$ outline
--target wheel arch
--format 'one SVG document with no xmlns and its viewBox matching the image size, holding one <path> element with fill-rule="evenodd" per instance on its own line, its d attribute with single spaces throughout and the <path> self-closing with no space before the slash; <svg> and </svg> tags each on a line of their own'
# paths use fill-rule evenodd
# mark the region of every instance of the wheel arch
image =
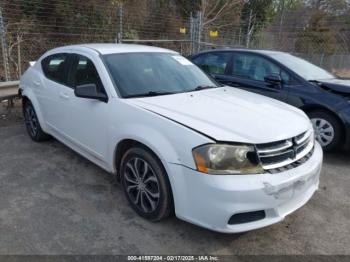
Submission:
<svg viewBox="0 0 350 262">
<path fill-rule="evenodd" d="M 174 198 L 172 185 L 165 162 L 164 161 L 151 147 L 135 139 L 128 138 L 122 139 L 124 140 L 119 141 L 115 148 L 114 157 L 114 167 L 116 178 L 119 182 L 120 180 L 120 175 L 118 171 L 119 171 L 120 166 L 123 156 L 127 151 L 128 150 L 133 147 L 140 147 L 144 149 L 154 156 L 155 158 L 159 163 L 164 172 L 170 188 L 170 195 L 173 209 L 174 208 L 175 208 Z"/>
<path fill-rule="evenodd" d="M 346 127 L 344 122 L 335 112 L 328 108 L 324 106 L 320 105 L 309 105 L 299 108 L 304 111 L 307 114 L 312 112 L 321 111 L 329 114 L 333 116 L 339 123 L 341 127 L 342 134 L 342 138 L 343 140 L 346 134 Z"/>
<path fill-rule="evenodd" d="M 29 91 L 26 89 L 21 92 L 22 102 L 22 107 L 24 107 L 25 103 L 29 101 L 33 106 L 36 114 L 39 120 L 40 125 L 45 132 L 46 132 L 46 127 L 44 119 L 40 109 L 39 103 L 38 102 L 34 95 Z"/>
<path fill-rule="evenodd" d="M 22 102 L 22 108 L 25 104 L 26 103 L 31 100 L 28 98 L 28 97 L 21 94 Z"/>
<path fill-rule="evenodd" d="M 157 159 L 164 169 L 167 174 L 169 181 L 170 179 L 168 174 L 167 165 L 165 160 L 162 156 L 161 153 L 152 146 L 146 142 L 135 138 L 124 138 L 117 143 L 115 147 L 113 156 L 114 162 L 114 167 L 113 165 L 114 172 L 119 180 L 119 175 L 118 172 L 121 162 L 123 156 L 127 150 L 135 146 L 141 147 L 149 152 Z"/>
<path fill-rule="evenodd" d="M 148 148 L 143 144 L 136 140 L 132 139 L 127 139 L 127 138 L 118 142 L 114 151 L 114 169 L 117 176 L 118 180 L 120 179 L 119 169 L 122 158 L 126 151 L 131 148 L 138 145 L 138 146 L 142 146 Z"/>
</svg>

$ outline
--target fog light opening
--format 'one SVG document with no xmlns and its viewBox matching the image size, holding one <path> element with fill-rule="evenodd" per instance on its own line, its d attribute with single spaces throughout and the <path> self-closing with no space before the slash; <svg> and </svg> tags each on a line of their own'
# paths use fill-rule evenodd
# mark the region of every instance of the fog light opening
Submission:
<svg viewBox="0 0 350 262">
<path fill-rule="evenodd" d="M 243 213 L 239 213 L 232 216 L 230 218 L 228 222 L 229 225 L 233 225 L 247 223 L 256 221 L 264 219 L 266 216 L 266 214 L 264 210 L 260 210 L 260 211 L 247 212 Z"/>
</svg>

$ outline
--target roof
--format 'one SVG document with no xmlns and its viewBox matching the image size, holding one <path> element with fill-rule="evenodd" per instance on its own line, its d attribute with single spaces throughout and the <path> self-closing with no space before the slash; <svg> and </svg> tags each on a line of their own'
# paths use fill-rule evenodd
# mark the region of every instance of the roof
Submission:
<svg viewBox="0 0 350 262">
<path fill-rule="evenodd" d="M 267 55 L 271 55 L 276 54 L 283 53 L 285 52 L 270 50 L 265 50 L 253 49 L 235 48 L 222 48 L 218 49 L 212 49 L 204 51 L 197 53 L 200 54 L 210 52 L 215 52 L 232 51 L 237 51 L 253 53 L 258 53 Z M 197 55 L 196 53 L 195 55 Z"/>
<path fill-rule="evenodd" d="M 105 43 L 102 44 L 82 44 L 66 46 L 58 48 L 59 49 L 63 50 L 64 49 L 71 49 L 88 48 L 96 51 L 103 55 L 107 54 L 120 53 L 124 53 L 145 52 L 154 52 L 177 53 L 177 52 L 167 49 L 144 45 L 128 44 Z"/>
</svg>

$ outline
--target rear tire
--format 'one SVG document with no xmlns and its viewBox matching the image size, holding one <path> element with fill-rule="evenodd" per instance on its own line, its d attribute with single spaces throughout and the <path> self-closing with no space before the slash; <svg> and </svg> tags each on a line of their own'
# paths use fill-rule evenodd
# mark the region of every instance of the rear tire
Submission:
<svg viewBox="0 0 350 262">
<path fill-rule="evenodd" d="M 32 104 L 29 100 L 28 100 L 24 102 L 23 107 L 23 112 L 26 128 L 28 133 L 32 140 L 36 141 L 37 142 L 45 141 L 51 138 L 50 137 L 50 136 L 43 131 L 41 127 L 34 108 Z"/>
<path fill-rule="evenodd" d="M 329 152 L 337 149 L 340 145 L 343 136 L 341 124 L 339 122 L 334 116 L 329 113 L 325 111 L 315 111 L 308 113 L 309 118 L 310 118 L 314 128 L 316 140 L 319 142 L 325 152 Z"/>
<path fill-rule="evenodd" d="M 131 147 L 124 155 L 121 160 L 120 171 L 121 182 L 126 196 L 132 208 L 142 217 L 152 221 L 159 221 L 169 216 L 173 210 L 173 206 L 172 195 L 169 181 L 164 168 L 158 158 L 152 153 L 141 147 Z"/>
</svg>

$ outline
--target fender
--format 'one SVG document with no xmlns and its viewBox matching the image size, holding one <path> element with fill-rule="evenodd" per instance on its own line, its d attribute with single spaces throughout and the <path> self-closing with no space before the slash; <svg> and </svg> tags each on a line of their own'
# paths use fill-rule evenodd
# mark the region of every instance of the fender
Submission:
<svg viewBox="0 0 350 262">
<path fill-rule="evenodd" d="M 119 134 L 112 138 L 116 143 L 110 147 L 108 156 L 112 156 L 108 161 L 110 167 L 108 168 L 113 171 L 111 172 L 116 174 L 117 170 L 116 163 L 116 150 L 119 143 L 120 142 L 126 139 L 134 140 L 148 147 L 160 160 L 168 176 L 174 200 L 180 199 L 183 193 L 180 188 L 175 186 L 184 178 L 174 173 L 174 166 L 185 166 L 191 169 L 195 169 L 195 164 L 191 153 L 192 143 L 182 143 L 176 140 L 180 140 L 184 137 L 192 137 L 194 142 L 198 140 L 193 136 L 185 135 L 185 132 L 193 132 L 193 131 L 173 122 L 174 125 L 178 125 L 177 131 L 178 135 L 170 140 L 170 137 L 167 137 L 165 132 L 162 132 L 162 121 L 156 122 L 151 127 L 136 123 L 132 123 L 119 127 L 110 129 L 111 134 Z M 198 134 L 197 138 L 205 143 L 209 140 L 208 139 Z M 179 210 L 178 201 L 174 201 L 175 210 Z M 176 149 L 173 145 L 178 146 Z"/>
<path fill-rule="evenodd" d="M 126 100 L 116 99 L 111 108 L 109 117 L 111 125 L 107 133 L 109 137 L 108 141 L 116 141 L 108 147 L 108 153 L 109 159 L 105 161 L 108 162 L 113 174 L 116 170 L 115 164 L 116 150 L 117 146 L 122 140 L 131 139 L 143 144 L 149 148 L 158 156 L 166 170 L 169 164 L 176 164 L 186 166 L 190 168 L 196 168 L 191 152 L 193 148 L 199 145 L 209 143 L 214 141 L 191 129 L 163 116 L 137 106 Z M 127 115 L 122 112 L 128 112 Z"/>
<path fill-rule="evenodd" d="M 153 128 L 135 123 L 129 125 L 121 127 L 111 129 L 110 132 L 113 141 L 117 141 L 114 145 L 109 148 L 109 156 L 111 157 L 108 161 L 111 170 L 115 173 L 117 168 L 115 165 L 116 154 L 116 150 L 119 143 L 125 139 L 129 139 L 134 140 L 146 146 L 152 150 L 157 156 L 161 161 L 165 169 L 168 171 L 168 163 L 174 163 L 181 164 L 182 160 L 175 149 L 167 138 L 160 132 L 154 128 Z M 118 134 L 118 136 L 113 136 L 113 134 Z"/>
<path fill-rule="evenodd" d="M 41 109 L 35 95 L 34 94 L 31 88 L 23 88 L 23 87 L 21 88 L 22 92 L 21 93 L 22 97 L 27 97 L 31 102 L 34 108 L 36 114 L 38 118 L 40 125 L 44 132 L 48 133 L 48 129 L 44 120 L 43 116 L 41 112 Z"/>
</svg>

